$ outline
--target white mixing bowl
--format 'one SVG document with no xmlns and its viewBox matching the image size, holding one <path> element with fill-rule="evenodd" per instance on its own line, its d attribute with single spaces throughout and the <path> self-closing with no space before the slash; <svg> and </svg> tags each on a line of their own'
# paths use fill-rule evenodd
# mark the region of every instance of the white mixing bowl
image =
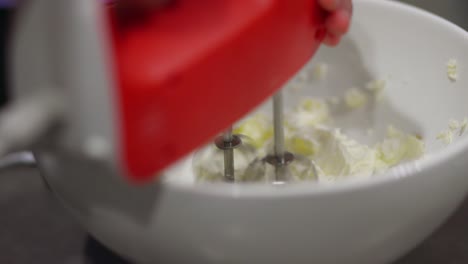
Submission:
<svg viewBox="0 0 468 264">
<path fill-rule="evenodd" d="M 468 138 L 463 138 L 448 147 L 433 151 L 420 161 L 404 164 L 372 179 L 344 181 L 322 187 L 312 183 L 294 184 L 279 187 L 262 185 L 195 185 L 176 180 L 139 188 L 129 186 L 101 165 L 77 160 L 62 153 L 37 153 L 43 173 L 57 195 L 91 234 L 115 251 L 140 263 L 275 263 L 362 264 L 391 262 L 417 245 L 447 219 L 463 199 L 468 189 Z M 387 78 L 387 102 L 376 105 L 353 126 L 374 126 L 378 135 L 384 126 L 390 123 L 409 132 L 421 133 L 430 146 L 434 145 L 436 134 L 446 128 L 449 118 L 462 118 L 468 114 L 468 38 L 468 34 L 457 26 L 421 10 L 392 1 L 356 0 L 354 20 L 351 31 L 340 46 L 334 49 L 322 48 L 313 62 L 326 62 L 330 68 L 330 75 L 327 80 L 299 93 L 314 95 L 338 95 L 352 86 L 361 86 L 371 79 Z M 460 76 L 458 82 L 449 82 L 446 73 L 446 62 L 452 58 L 458 59 Z M 171 173 L 189 177 L 191 173 L 190 158 L 172 169 Z M 296 97 L 291 95 L 286 102 L 291 105 Z"/>
</svg>

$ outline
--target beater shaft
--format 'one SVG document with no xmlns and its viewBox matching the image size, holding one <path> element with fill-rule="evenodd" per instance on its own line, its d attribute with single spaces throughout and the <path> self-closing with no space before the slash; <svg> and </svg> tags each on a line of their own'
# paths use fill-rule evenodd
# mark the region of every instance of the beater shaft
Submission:
<svg viewBox="0 0 468 264">
<path fill-rule="evenodd" d="M 235 181 L 234 168 L 234 149 L 231 147 L 224 149 L 224 168 L 225 180 L 231 182 Z M 232 127 L 231 127 L 226 131 L 225 131 L 223 135 L 223 139 L 225 143 L 232 143 L 233 139 L 232 131 Z"/>
<path fill-rule="evenodd" d="M 284 126 L 283 99 L 283 93 L 281 89 L 273 96 L 273 112 L 274 134 L 274 154 L 277 161 L 275 164 L 275 173 L 276 181 L 283 181 L 285 177 L 286 165 L 285 159 L 285 155 L 286 151 L 285 152 Z"/>
<path fill-rule="evenodd" d="M 273 106 L 274 138 L 274 152 L 277 157 L 282 161 L 284 160 L 285 149 L 284 142 L 284 129 L 283 125 L 284 121 L 283 112 L 283 95 L 281 90 L 274 95 L 273 100 Z"/>
</svg>

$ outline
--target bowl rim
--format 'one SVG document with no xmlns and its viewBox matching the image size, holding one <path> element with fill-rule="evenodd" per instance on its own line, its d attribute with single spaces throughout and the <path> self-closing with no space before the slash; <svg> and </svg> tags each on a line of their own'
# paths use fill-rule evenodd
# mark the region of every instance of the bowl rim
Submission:
<svg viewBox="0 0 468 264">
<path fill-rule="evenodd" d="M 421 172 L 430 170 L 440 165 L 458 155 L 468 148 L 468 137 L 464 137 L 455 143 L 448 146 L 441 150 L 427 154 L 421 159 L 414 161 L 403 163 L 388 170 L 382 173 L 377 174 L 370 178 L 354 178 L 342 180 L 328 184 L 324 183 L 318 184 L 314 182 L 308 182 L 292 183 L 284 185 L 276 185 L 261 183 L 238 184 L 218 183 L 191 184 L 168 181 L 163 183 L 164 188 L 186 193 L 197 195 L 212 196 L 241 199 L 258 198 L 276 198 L 308 196 L 322 196 L 328 194 L 333 194 L 347 192 L 352 192 L 395 182 L 411 177 L 423 176 Z M 354 4 L 376 5 L 386 8 L 397 9 L 436 23 L 445 27 L 447 31 L 451 31 L 455 34 L 462 36 L 468 44 L 468 32 L 457 25 L 430 12 L 406 3 L 399 2 L 392 0 L 354 0 Z"/>
</svg>

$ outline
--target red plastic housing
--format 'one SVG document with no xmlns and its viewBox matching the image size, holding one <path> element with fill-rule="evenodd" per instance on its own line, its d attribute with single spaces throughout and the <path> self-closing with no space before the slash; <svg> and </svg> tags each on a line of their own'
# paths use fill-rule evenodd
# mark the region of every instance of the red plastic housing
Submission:
<svg viewBox="0 0 468 264">
<path fill-rule="evenodd" d="M 151 180 L 162 170 L 198 147 L 206 143 L 227 127 L 242 117 L 269 97 L 295 74 L 312 56 L 320 45 L 324 35 L 323 14 L 314 0 L 178 0 L 172 5 L 137 18 L 125 19 L 116 15 L 116 10 L 111 10 L 111 16 L 116 67 L 120 127 L 121 161 L 130 180 L 139 182 Z"/>
</svg>

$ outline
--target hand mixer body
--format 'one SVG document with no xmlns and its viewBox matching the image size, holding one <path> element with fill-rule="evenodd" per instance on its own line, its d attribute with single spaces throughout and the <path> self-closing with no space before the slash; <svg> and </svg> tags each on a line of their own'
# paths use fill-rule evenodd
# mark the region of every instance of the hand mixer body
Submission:
<svg viewBox="0 0 468 264">
<path fill-rule="evenodd" d="M 104 122 L 83 121 L 83 116 L 78 116 L 71 110 L 65 117 L 65 141 L 83 142 L 86 138 L 91 150 L 97 154 L 104 144 L 98 140 L 89 140 L 97 129 L 101 132 L 101 139 L 107 139 L 113 154 L 106 159 L 131 180 L 135 182 L 144 182 L 152 179 L 157 173 L 211 139 L 218 133 L 246 114 L 270 96 L 294 75 L 310 58 L 318 48 L 325 32 L 322 26 L 323 15 L 315 0 L 297 0 L 293 1 L 273 0 L 228 1 L 206 0 L 180 0 L 165 8 L 146 13 L 144 17 L 125 17 L 117 15 L 118 9 L 111 7 L 101 13 L 91 9 L 98 6 L 93 0 L 67 1 L 35 0 L 45 5 L 56 4 L 70 12 L 70 17 L 63 16 L 57 19 L 75 19 L 73 26 L 55 31 L 58 50 L 65 52 L 55 57 L 56 65 L 68 65 L 63 69 L 55 71 L 54 75 L 69 76 L 57 86 L 64 86 L 63 97 L 75 111 L 85 111 L 89 115 L 84 117 Z M 86 51 L 80 46 L 80 38 L 69 35 L 79 32 L 85 40 L 99 39 L 86 47 L 98 52 L 87 61 L 99 60 L 91 72 L 84 58 L 68 55 L 78 48 L 83 55 Z M 103 23 L 96 28 L 111 28 L 107 32 L 91 29 L 92 25 L 82 21 L 92 16 L 102 16 L 103 19 L 92 19 L 93 23 Z M 61 39 L 60 32 L 71 28 L 75 30 Z M 16 86 L 18 90 L 29 90 L 24 83 Z M 16 80 L 24 72 L 20 65 Z M 98 80 L 95 82 L 86 82 L 81 79 Z M 74 65 L 70 58 L 74 58 L 78 61 Z M 76 72 L 83 73 L 73 77 Z"/>
<path fill-rule="evenodd" d="M 240 118 L 276 91 L 307 62 L 318 47 L 324 32 L 320 25 L 320 12 L 314 1 L 307 0 L 293 1 L 272 0 L 238 1 L 224 1 L 210 0 L 200 1 L 181 1 L 145 20 L 131 21 L 119 26 L 114 20 L 114 39 L 122 121 L 123 158 L 131 176 L 136 180 L 144 180 L 214 137 L 218 133 Z"/>
</svg>

